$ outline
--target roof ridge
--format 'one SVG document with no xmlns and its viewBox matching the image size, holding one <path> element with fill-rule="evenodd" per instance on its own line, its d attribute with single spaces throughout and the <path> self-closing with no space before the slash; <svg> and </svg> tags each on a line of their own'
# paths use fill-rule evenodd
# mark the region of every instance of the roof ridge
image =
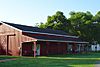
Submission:
<svg viewBox="0 0 100 67">
<path fill-rule="evenodd" d="M 14 24 L 24 26 L 33 27 L 35 26 L 32 26 L 21 24 L 12 23 L 8 22 L 0 21 L 7 24 Z M 34 27 L 37 28 L 39 27 Z"/>
</svg>

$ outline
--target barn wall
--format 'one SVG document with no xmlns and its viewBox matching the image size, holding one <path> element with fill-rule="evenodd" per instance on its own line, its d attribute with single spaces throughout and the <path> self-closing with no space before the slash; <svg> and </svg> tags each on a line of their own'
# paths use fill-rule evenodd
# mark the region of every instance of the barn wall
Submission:
<svg viewBox="0 0 100 67">
<path fill-rule="evenodd" d="M 42 56 L 47 55 L 47 49 L 46 42 L 42 41 L 39 41 L 36 43 L 40 45 L 40 55 Z"/>
<path fill-rule="evenodd" d="M 58 42 L 45 42 L 39 41 L 41 42 L 37 42 L 37 44 L 40 44 L 40 55 L 56 55 L 59 54 L 57 55 L 63 54 L 67 54 L 67 43 L 60 42 L 62 43 Z"/>
<path fill-rule="evenodd" d="M 6 53 L 6 46 L 7 40 L 5 39 L 8 39 L 4 36 L 1 37 L 0 35 L 0 55 L 5 55 Z M 4 39 L 4 40 L 3 41 L 3 39 Z"/>
<path fill-rule="evenodd" d="M 50 42 L 48 46 L 48 55 L 52 55 L 57 54 L 55 55 L 59 54 L 57 55 L 62 54 L 66 54 L 67 52 L 67 44 L 66 43 L 54 42 Z"/>
<path fill-rule="evenodd" d="M 21 40 L 22 44 L 24 42 L 29 42 L 36 41 L 36 39 L 28 36 L 26 34 L 22 34 L 22 39 Z"/>
<path fill-rule="evenodd" d="M 11 26 L 5 24 L 1 24 L 3 25 L 0 25 L 0 54 L 2 54 L 6 55 L 7 51 L 8 51 L 8 56 L 9 55 L 18 56 L 20 55 L 21 44 L 25 42 L 30 42 L 35 40 L 37 40 L 31 37 L 29 37 L 21 32 L 21 30 L 19 30 Z M 7 43 L 8 45 L 8 50 L 7 49 Z M 11 36 L 8 36 L 9 35 Z"/>
<path fill-rule="evenodd" d="M 3 49 L 5 52 L 4 54 L 6 54 L 7 50 L 7 43 L 8 45 L 8 55 L 18 56 L 19 54 L 19 49 L 21 41 L 21 32 L 8 26 L 8 25 L 3 24 L 1 25 L 0 26 L 0 46 L 1 52 L 0 50 L 1 54 Z"/>
</svg>

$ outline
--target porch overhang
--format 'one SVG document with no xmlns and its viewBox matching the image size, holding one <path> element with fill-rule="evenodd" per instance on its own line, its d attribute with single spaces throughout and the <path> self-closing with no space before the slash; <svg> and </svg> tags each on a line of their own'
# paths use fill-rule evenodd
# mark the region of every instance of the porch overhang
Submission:
<svg viewBox="0 0 100 67">
<path fill-rule="evenodd" d="M 40 39 L 35 40 L 38 41 L 44 41 L 55 42 L 62 42 L 73 43 L 77 43 L 88 44 L 90 42 L 84 42 L 72 41 L 68 41 L 56 40 L 50 40 Z"/>
<path fill-rule="evenodd" d="M 57 40 L 51 40 L 39 39 L 34 39 L 36 40 L 26 41 L 24 42 L 34 42 L 39 41 L 43 41 L 56 42 L 61 42 L 72 43 L 76 43 L 85 44 L 89 44 L 89 42 L 86 42 L 82 41 L 84 42 L 80 41 L 69 41 Z"/>
<path fill-rule="evenodd" d="M 31 41 L 31 42 L 34 41 L 43 41 L 56 42 L 60 42 L 73 43 L 77 43 L 84 44 L 88 44 L 89 42 L 82 41 L 80 38 L 67 37 L 61 36 L 56 36 L 46 35 L 48 36 L 42 35 L 35 35 L 31 33 L 26 33 L 28 34 L 25 33 L 23 34 L 33 38 Z"/>
</svg>

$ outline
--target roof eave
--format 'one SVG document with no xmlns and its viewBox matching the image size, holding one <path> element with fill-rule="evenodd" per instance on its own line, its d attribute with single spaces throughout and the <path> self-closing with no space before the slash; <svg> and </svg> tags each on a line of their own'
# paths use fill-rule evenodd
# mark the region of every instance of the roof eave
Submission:
<svg viewBox="0 0 100 67">
<path fill-rule="evenodd" d="M 49 35 L 60 36 L 69 37 L 76 38 L 80 38 L 78 36 L 74 36 L 66 35 L 55 34 L 47 33 L 36 32 L 28 31 L 21 31 L 24 32 L 31 33 L 40 34 L 44 34 Z"/>
<path fill-rule="evenodd" d="M 77 43 L 88 44 L 90 42 L 84 42 L 72 41 L 68 41 L 56 40 L 49 40 L 41 39 L 37 39 L 37 41 L 45 41 L 56 42 L 62 42 L 73 43 Z"/>
</svg>

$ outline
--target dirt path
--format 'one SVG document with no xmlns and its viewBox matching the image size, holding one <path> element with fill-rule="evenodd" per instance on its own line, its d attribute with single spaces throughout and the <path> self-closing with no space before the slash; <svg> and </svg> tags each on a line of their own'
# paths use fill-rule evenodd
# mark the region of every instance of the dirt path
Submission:
<svg viewBox="0 0 100 67">
<path fill-rule="evenodd" d="M 10 59 L 0 60 L 0 62 L 4 62 L 9 61 L 16 60 L 16 58 L 14 58 Z"/>
<path fill-rule="evenodd" d="M 97 61 L 95 67 L 100 67 L 100 61 Z"/>
</svg>

